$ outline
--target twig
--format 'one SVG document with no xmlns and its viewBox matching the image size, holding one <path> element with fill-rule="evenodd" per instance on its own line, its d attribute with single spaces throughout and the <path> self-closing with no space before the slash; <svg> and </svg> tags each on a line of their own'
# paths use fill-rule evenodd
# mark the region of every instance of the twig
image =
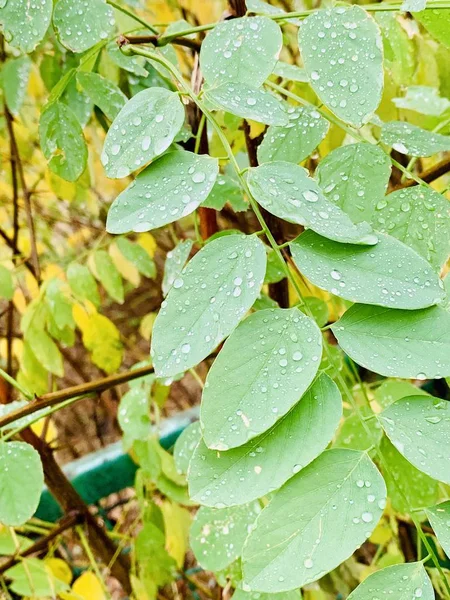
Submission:
<svg viewBox="0 0 450 600">
<path fill-rule="evenodd" d="M 430 183 L 438 179 L 442 176 L 450 172 L 450 155 L 432 167 L 420 173 L 418 177 L 425 183 Z M 408 179 L 403 183 L 398 185 L 393 189 L 396 190 L 401 189 L 413 186 L 418 185 L 419 182 L 413 179 Z"/>
<path fill-rule="evenodd" d="M 165 43 L 161 44 L 161 39 L 164 43 L 164 37 L 157 35 L 153 35 L 149 36 L 121 36 L 119 39 L 119 45 L 125 45 L 126 43 L 135 44 L 151 44 L 155 46 L 165 45 Z M 186 47 L 198 52 L 200 51 L 201 44 L 195 40 L 187 38 L 181 37 L 171 38 L 170 43 Z"/>
</svg>

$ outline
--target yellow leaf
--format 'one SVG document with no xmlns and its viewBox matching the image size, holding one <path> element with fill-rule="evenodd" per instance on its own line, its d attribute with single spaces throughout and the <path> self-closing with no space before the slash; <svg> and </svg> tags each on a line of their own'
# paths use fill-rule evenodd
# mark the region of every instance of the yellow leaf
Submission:
<svg viewBox="0 0 450 600">
<path fill-rule="evenodd" d="M 32 299 L 38 298 L 39 294 L 39 285 L 35 277 L 27 270 L 25 274 L 25 283 L 28 291 Z"/>
<path fill-rule="evenodd" d="M 153 236 L 149 232 L 145 232 L 139 234 L 136 241 L 147 251 L 149 255 L 153 258 L 155 254 L 157 248 L 157 244 Z"/>
<path fill-rule="evenodd" d="M 59 265 L 53 264 L 49 264 L 43 269 L 42 274 L 42 279 L 45 281 L 52 278 L 61 278 L 61 280 L 64 276 L 64 271 Z"/>
<path fill-rule="evenodd" d="M 191 522 L 191 516 L 188 510 L 166 499 L 161 505 L 164 520 L 166 535 L 166 551 L 172 556 L 176 562 L 178 567 L 181 568 L 184 562 L 186 552 L 188 548 L 188 542 L 189 530 Z"/>
<path fill-rule="evenodd" d="M 124 279 L 128 280 L 134 287 L 138 287 L 140 283 L 140 276 L 139 272 L 135 266 L 128 260 L 124 257 L 115 243 L 112 243 L 109 248 L 109 253 L 113 261 L 115 266 Z"/>
<path fill-rule="evenodd" d="M 25 313 L 27 307 L 27 303 L 23 292 L 21 288 L 16 288 L 14 292 L 13 298 L 12 300 L 14 304 L 15 307 L 20 314 L 24 314 L 24 311 Z"/>
<path fill-rule="evenodd" d="M 248 122 L 250 126 L 250 138 L 252 139 L 256 138 L 262 134 L 265 130 L 265 125 L 257 122 L 255 121 L 249 120 Z"/>
<path fill-rule="evenodd" d="M 49 558 L 44 561 L 47 567 L 49 567 L 54 576 L 69 585 L 72 580 L 72 572 L 68 564 L 64 560 L 57 558 Z"/>
<path fill-rule="evenodd" d="M 44 418 L 36 422 L 31 425 L 31 429 L 41 438 L 45 426 L 46 430 L 45 441 L 49 443 L 55 440 L 58 434 L 57 429 L 53 421 L 51 419 L 46 426 L 47 419 Z M 59 558 L 54 560 L 60 560 Z M 55 575 L 58 576 L 56 572 Z"/>
<path fill-rule="evenodd" d="M 60 592 L 59 595 L 62 600 L 107 600 L 101 583 L 95 574 L 91 572 L 85 572 L 75 581 L 70 592 Z"/>
<path fill-rule="evenodd" d="M 139 331 L 141 335 L 144 339 L 148 341 L 150 339 L 153 327 L 157 315 L 158 314 L 154 312 L 150 313 L 143 318 L 140 324 Z"/>
<path fill-rule="evenodd" d="M 392 531 L 388 523 L 384 519 L 378 523 L 378 524 L 369 539 L 372 543 L 376 544 L 383 545 L 387 544 L 392 537 Z"/>
</svg>

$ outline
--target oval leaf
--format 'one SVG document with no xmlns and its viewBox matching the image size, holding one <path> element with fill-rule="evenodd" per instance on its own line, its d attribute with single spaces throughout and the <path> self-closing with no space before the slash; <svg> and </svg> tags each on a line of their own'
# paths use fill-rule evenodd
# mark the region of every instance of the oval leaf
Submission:
<svg viewBox="0 0 450 600">
<path fill-rule="evenodd" d="M 243 571 L 245 584 L 254 591 L 277 592 L 298 588 L 319 578 L 336 567 L 353 553 L 372 532 L 382 514 L 386 499 L 386 487 L 378 470 L 365 452 L 342 449 L 327 450 L 307 467 L 283 486 L 260 515 L 246 542 L 243 553 Z"/>
<path fill-rule="evenodd" d="M 356 223 L 363 221 L 370 223 L 375 210 L 375 206 L 385 195 L 391 172 L 391 162 L 389 156 L 377 146 L 367 143 L 359 143 L 343 146 L 332 151 L 320 162 L 316 172 L 316 176 L 326 198 L 338 206 Z"/>
<path fill-rule="evenodd" d="M 239 557 L 249 530 L 260 511 L 258 502 L 240 507 L 216 509 L 205 507 L 200 508 L 191 527 L 190 536 L 191 547 L 200 565 L 206 570 L 219 570 L 226 567 Z"/>
<path fill-rule="evenodd" d="M 356 127 L 360 127 L 367 122 L 380 103 L 383 87 L 383 57 L 381 36 L 378 26 L 368 13 L 358 6 L 340 7 L 317 11 L 304 20 L 299 31 L 299 43 L 304 64 L 313 89 L 326 106 L 340 118 Z"/>
<path fill-rule="evenodd" d="M 206 198 L 210 192 L 218 175 L 218 160 L 207 155 L 198 155 L 185 151 L 174 151 L 166 154 L 154 162 L 137 175 L 136 179 L 119 195 L 113 203 L 108 214 L 107 229 L 110 233 L 123 233 L 131 231 L 140 232 L 146 231 L 160 227 L 192 213 Z"/>
<path fill-rule="evenodd" d="M 308 157 L 327 134 L 329 126 L 327 121 L 322 117 L 318 111 L 311 107 L 289 107 L 287 111 L 289 120 L 288 124 L 284 126 L 270 126 L 257 150 L 258 161 L 260 164 L 272 161 L 284 161 L 298 163 Z"/>
<path fill-rule="evenodd" d="M 50 23 L 53 7 L 53 0 L 40 0 L 37 2 L 32 2 L 21 0 L 4 0 L 0 5 L 0 24 L 6 41 L 13 47 L 24 53 L 28 53 L 32 52 L 44 37 Z"/>
<path fill-rule="evenodd" d="M 243 321 L 225 343 L 208 374 L 203 393 L 200 418 L 204 441 L 210 449 L 227 450 L 241 445 L 268 429 L 298 401 L 309 386 L 317 372 L 322 352 L 322 336 L 316 323 L 296 308 L 288 309 L 269 309 L 256 312 Z M 223 390 L 227 390 L 227 400 L 223 401 Z"/>
<path fill-rule="evenodd" d="M 395 121 L 391 121 L 384 124 L 381 130 L 381 141 L 400 153 L 416 157 L 426 157 L 440 152 L 450 151 L 450 136 L 446 136 L 423 129 L 405 122 Z"/>
<path fill-rule="evenodd" d="M 288 125 L 288 116 L 281 102 L 272 94 L 263 90 L 259 90 L 249 86 L 241 82 L 236 83 L 230 82 L 222 84 L 218 87 L 205 91 L 205 95 L 210 102 L 220 108 L 242 118 L 249 119 L 270 125 Z"/>
<path fill-rule="evenodd" d="M 32 62 L 28 55 L 13 59 L 8 59 L 5 63 L 1 72 L 2 80 L 2 87 L 4 91 L 5 100 L 8 108 L 11 113 L 17 117 L 24 101 L 27 91 Z"/>
<path fill-rule="evenodd" d="M 263 281 L 266 267 L 266 253 L 263 243 L 255 236 L 233 235 L 221 237 L 209 243 L 197 253 L 174 282 L 154 324 L 152 339 L 152 356 L 156 374 L 160 377 L 172 376 L 191 368 L 208 356 L 211 352 L 236 326 L 257 298 Z"/>
<path fill-rule="evenodd" d="M 243 504 L 274 491 L 313 460 L 326 448 L 338 426 L 342 413 L 342 402 L 340 393 L 334 382 L 324 373 L 312 385 L 290 412 L 282 418 L 268 431 L 240 447 L 223 452 L 209 450 L 202 439 L 195 450 L 191 460 L 188 478 L 190 495 L 193 500 L 209 506 L 223 505 L 228 506 Z"/>
<path fill-rule="evenodd" d="M 343 317 L 331 327 L 343 350 L 356 362 L 368 369 L 382 375 L 405 378 L 430 379 L 450 376 L 450 313 L 438 306 L 414 311 L 401 310 L 363 305 L 354 305 L 344 313 Z"/>
<path fill-rule="evenodd" d="M 434 600 L 435 597 L 432 584 L 421 561 L 412 563 L 393 565 L 371 574 L 348 596 L 348 600 L 367 600 L 370 598 L 392 597 L 396 600 L 409 600 L 417 598 L 421 598 L 421 600 Z"/>
<path fill-rule="evenodd" d="M 39 455 L 35 449 L 27 443 L 19 442 L 0 442 L 0 522 L 7 526 L 20 526 L 33 516 L 39 502 L 44 483 L 43 469 Z"/>
<path fill-rule="evenodd" d="M 300 271 L 304 275 L 314 284 L 338 296 L 351 301 L 394 308 L 412 309 L 425 308 L 438 303 L 445 295 L 442 282 L 427 262 L 407 246 L 390 236 L 380 235 L 378 243 L 374 246 L 367 247 L 350 244 L 341 244 L 322 237 L 311 231 L 306 231 L 290 244 L 293 259 Z"/>
<path fill-rule="evenodd" d="M 266 17 L 242 17 L 218 23 L 215 27 L 207 36 L 202 44 L 200 59 L 201 70 L 207 83 L 211 85 L 224 83 L 224 81 L 241 82 L 256 88 L 262 85 L 272 72 L 282 47 L 282 34 L 278 24 Z"/>
<path fill-rule="evenodd" d="M 419 470 L 440 481 L 450 484 L 450 471 L 449 467 L 450 447 L 450 404 L 444 400 L 425 396 L 408 396 L 395 402 L 382 412 L 378 418 L 384 430 L 393 444 L 401 454 Z"/>
<path fill-rule="evenodd" d="M 61 44 L 73 52 L 80 53 L 86 51 L 100 41 L 109 37 L 115 26 L 115 22 L 113 9 L 103 0 L 89 0 L 89 2 L 73 2 L 73 0 L 58 0 L 55 5 L 53 16 L 53 24 Z"/>
<path fill-rule="evenodd" d="M 111 121 L 115 119 L 118 114 L 128 100 L 124 93 L 112 82 L 96 73 L 80 71 L 77 75 L 78 82 L 94 104 L 100 108 L 100 109 Z"/>
<path fill-rule="evenodd" d="M 287 221 L 305 226 L 328 238 L 338 241 L 359 244 L 375 244 L 378 240 L 367 222 L 355 225 L 343 211 L 325 198 L 316 181 L 309 177 L 306 170 L 299 166 L 288 162 L 276 161 L 254 168 L 250 168 L 248 172 L 248 183 L 251 192 L 257 202 L 271 213 Z"/>
<path fill-rule="evenodd" d="M 412 186 L 412 187 L 397 191 L 390 194 L 378 202 L 372 224 L 377 230 L 390 234 L 403 242 L 425 258 L 437 269 L 441 268 L 447 260 L 450 253 L 450 204 L 446 198 L 427 186 Z"/>
<path fill-rule="evenodd" d="M 88 152 L 83 132 L 76 116 L 70 108 L 61 102 L 53 102 L 42 113 L 39 124 L 39 133 L 41 148 L 51 170 L 59 176 L 68 181 L 75 181 L 80 177 L 86 167 Z"/>
<path fill-rule="evenodd" d="M 123 178 L 143 166 L 162 153 L 168 148 L 183 125 L 185 115 L 183 106 L 177 94 L 162 88 L 153 87 L 140 92 L 127 102 L 112 124 L 106 137 L 102 154 L 102 162 L 109 177 L 114 178 Z"/>
<path fill-rule="evenodd" d="M 446 501 L 435 506 L 430 507 L 426 509 L 426 513 L 440 544 L 449 558 L 450 556 L 450 501 Z"/>
</svg>

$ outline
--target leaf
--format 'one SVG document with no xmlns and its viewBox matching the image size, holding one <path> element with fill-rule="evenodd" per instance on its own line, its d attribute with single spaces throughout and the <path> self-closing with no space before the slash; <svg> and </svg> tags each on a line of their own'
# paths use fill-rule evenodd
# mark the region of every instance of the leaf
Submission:
<svg viewBox="0 0 450 600">
<path fill-rule="evenodd" d="M 79 576 L 75 581 L 72 587 L 72 592 L 80 597 L 80 600 L 106 600 L 102 584 L 95 574 L 89 571 L 86 571 Z"/>
<path fill-rule="evenodd" d="M 258 146 L 257 153 L 259 164 L 272 161 L 285 161 L 299 163 L 309 156 L 326 135 L 329 128 L 328 123 L 315 108 L 307 107 L 289 107 L 287 111 L 289 120 L 288 124 L 284 126 L 270 126 L 267 130 L 262 143 Z"/>
<path fill-rule="evenodd" d="M 176 441 L 173 454 L 176 468 L 178 473 L 186 475 L 188 471 L 189 465 L 195 448 L 200 440 L 201 434 L 200 422 L 193 422 L 186 427 Z"/>
<path fill-rule="evenodd" d="M 449 433 L 450 415 L 450 405 L 444 400 L 426 396 L 408 396 L 393 403 L 378 416 L 380 422 L 385 432 L 393 444 L 401 454 L 419 470 L 440 481 L 450 484 L 450 472 L 448 466 L 448 461 L 450 454 L 450 437 Z"/>
<path fill-rule="evenodd" d="M 332 151 L 320 162 L 316 171 L 316 176 L 326 198 L 341 208 L 355 224 L 364 221 L 371 222 L 377 204 L 385 195 L 391 172 L 391 162 L 389 156 L 377 146 L 367 143 L 356 143 L 340 147 Z"/>
<path fill-rule="evenodd" d="M 62 102 L 52 102 L 42 113 L 39 124 L 39 134 L 41 147 L 44 155 L 48 162 L 49 169 L 67 181 L 75 181 L 80 177 L 86 166 L 88 153 L 86 144 L 81 127 L 73 111 Z"/>
<path fill-rule="evenodd" d="M 23 442 L 6 442 L 0 441 L 0 522 L 7 526 L 20 526 L 32 517 L 38 505 L 44 482 L 43 470 L 39 455 L 33 447 Z"/>
<path fill-rule="evenodd" d="M 300 590 L 292 590 L 287 592 L 283 592 L 278 594 L 267 594 L 256 592 L 246 592 L 241 589 L 235 589 L 232 598 L 234 600 L 302 600 L 302 598 Z"/>
<path fill-rule="evenodd" d="M 12 115 L 17 116 L 23 104 L 27 91 L 32 61 L 28 56 L 23 56 L 18 58 L 8 59 L 5 63 L 1 71 L 2 81 L 2 86 L 4 93 L 5 101 L 8 108 Z"/>
<path fill-rule="evenodd" d="M 426 260 L 402 243 L 391 236 L 380 234 L 378 243 L 374 246 L 359 246 L 352 244 L 341 244 L 322 237 L 311 231 L 305 231 L 290 244 L 293 260 L 301 273 L 317 286 L 349 301 L 401 309 L 412 309 L 425 308 L 438 303 L 444 297 L 443 284 Z"/>
<path fill-rule="evenodd" d="M 343 420 L 335 439 L 333 447 L 365 451 L 369 451 L 375 442 L 377 443 L 381 440 L 382 434 L 381 428 L 377 421 L 373 419 L 366 421 L 364 426 L 359 415 L 353 412 Z M 371 412 L 367 411 L 367 414 L 363 412 L 364 417 L 371 416 Z"/>
<path fill-rule="evenodd" d="M 133 74 L 139 77 L 147 77 L 149 74 L 145 67 L 146 61 L 143 56 L 129 56 L 124 54 L 120 49 L 115 40 L 114 40 L 107 44 L 106 48 L 107 52 L 113 63 L 125 71 Z"/>
<path fill-rule="evenodd" d="M 383 59 L 381 35 L 378 26 L 368 13 L 358 6 L 345 7 L 341 6 L 332 9 L 316 11 L 302 22 L 299 32 L 299 44 L 305 68 L 313 89 L 324 104 L 340 118 L 356 127 L 360 127 L 367 122 L 380 103 L 383 89 Z"/>
<path fill-rule="evenodd" d="M 219 174 L 213 187 L 209 195 L 202 204 L 203 207 L 212 208 L 219 211 L 222 209 L 228 201 L 235 212 L 245 211 L 248 207 L 248 203 L 244 200 L 242 190 L 238 182 L 228 175 L 223 175 Z"/>
<path fill-rule="evenodd" d="M 415 56 L 416 52 L 415 43 L 409 36 L 401 21 L 394 12 L 377 12 L 374 17 L 381 29 L 383 39 L 384 59 L 384 67 L 387 71 L 393 83 L 397 86 L 402 86 L 407 85 L 412 82 L 416 67 L 416 60 Z"/>
<path fill-rule="evenodd" d="M 152 584 L 157 587 L 170 583 L 173 579 L 176 566 L 175 560 L 169 555 L 165 547 L 165 536 L 154 523 L 149 522 L 144 524 L 135 541 L 135 551 L 139 566 L 139 571 L 142 579 L 147 582 L 146 589 L 151 589 Z"/>
<path fill-rule="evenodd" d="M 49 280 L 45 290 L 45 299 L 51 315 L 58 329 L 62 330 L 67 327 L 74 330 L 75 325 L 72 313 L 72 303 L 69 296 L 69 288 L 66 283 L 57 278 Z"/>
<path fill-rule="evenodd" d="M 427 0 L 404 0 L 401 6 L 401 10 L 406 12 L 421 11 L 425 9 Z"/>
<path fill-rule="evenodd" d="M 289 121 L 288 116 L 281 102 L 272 94 L 263 90 L 256 89 L 243 82 L 226 82 L 219 86 L 205 90 L 205 96 L 212 104 L 222 109 L 240 117 L 271 125 L 287 125 Z"/>
<path fill-rule="evenodd" d="M 450 151 L 450 137 L 429 131 L 405 122 L 395 121 L 389 121 L 382 126 L 381 133 L 381 141 L 400 153 L 416 157 L 426 157 L 440 152 Z"/>
<path fill-rule="evenodd" d="M 450 49 L 450 42 L 448 34 L 450 23 L 450 15 L 447 10 L 440 10 L 433 8 L 434 9 L 414 13 L 414 18 L 419 21 L 430 34 L 435 39 L 446 47 Z"/>
<path fill-rule="evenodd" d="M 0 3 L 0 24 L 6 41 L 13 47 L 19 50 L 23 53 L 28 53 L 32 52 L 44 37 L 50 23 L 53 8 L 53 4 L 52 0 L 41 0 L 38 2 L 30 2 L 23 0 L 8 0 Z"/>
<path fill-rule="evenodd" d="M 450 557 L 450 501 L 446 501 L 426 509 L 426 513 L 428 518 L 440 544 L 447 555 Z"/>
<path fill-rule="evenodd" d="M 383 437 L 380 446 L 381 451 L 388 468 L 383 473 L 386 483 L 388 491 L 388 495 L 394 509 L 403 513 L 408 513 L 412 510 L 422 508 L 438 501 L 439 495 L 439 482 L 418 470 L 400 454 L 387 438 Z"/>
<path fill-rule="evenodd" d="M 8 269 L 2 265 L 0 265 L 0 297 L 6 300 L 12 300 L 14 293 L 14 285 L 12 275 Z"/>
<path fill-rule="evenodd" d="M 77 73 L 77 80 L 78 82 L 94 104 L 99 107 L 102 112 L 106 115 L 109 120 L 113 121 L 129 99 L 124 94 L 114 83 L 102 76 L 96 73 L 82 71 Z"/>
<path fill-rule="evenodd" d="M 82 129 L 87 125 L 91 116 L 93 109 L 93 104 L 87 94 L 79 86 L 75 77 L 72 77 L 68 82 L 63 93 L 61 95 L 60 100 L 72 110 L 80 124 Z"/>
<path fill-rule="evenodd" d="M 51 597 L 64 592 L 69 589 L 69 586 L 54 575 L 49 567 L 42 561 L 36 558 L 26 558 L 5 572 L 6 577 L 13 580 L 9 587 L 13 592 L 21 596 L 34 597 Z"/>
<path fill-rule="evenodd" d="M 73 293 L 76 298 L 81 301 L 87 300 L 93 303 L 97 308 L 100 304 L 100 299 L 96 283 L 94 278 L 87 267 L 76 262 L 72 262 L 67 269 L 67 279 Z"/>
<path fill-rule="evenodd" d="M 103 0 L 91 0 L 87 3 L 75 3 L 71 0 L 58 0 L 55 5 L 53 16 L 53 24 L 59 40 L 63 46 L 76 53 L 80 53 L 86 51 L 100 41 L 108 38 L 114 29 L 115 25 L 114 13 L 112 8 Z"/>
<path fill-rule="evenodd" d="M 112 299 L 121 304 L 124 302 L 124 291 L 121 276 L 115 267 L 111 258 L 105 250 L 98 250 L 93 254 L 95 269 L 95 274 L 98 279 Z"/>
<path fill-rule="evenodd" d="M 165 500 L 161 506 L 164 517 L 164 521 L 166 537 L 166 548 L 171 557 L 175 559 L 178 569 L 182 568 L 185 560 L 185 556 L 188 549 L 189 530 L 191 523 L 191 516 L 189 511 L 175 503 Z"/>
<path fill-rule="evenodd" d="M 309 178 L 306 170 L 299 166 L 283 161 L 274 161 L 255 168 L 250 168 L 248 172 L 248 184 L 251 192 L 257 202 L 270 213 L 292 223 L 296 223 L 309 228 L 324 236 L 337 241 L 361 244 L 375 244 L 378 240 L 367 223 L 355 225 L 344 212 L 326 199 L 315 180 Z"/>
<path fill-rule="evenodd" d="M 273 74 L 288 80 L 307 83 L 309 80 L 307 75 L 305 69 L 292 64 L 286 63 L 282 61 L 278 61 L 275 66 L 273 70 Z"/>
<path fill-rule="evenodd" d="M 260 510 L 258 502 L 243 506 L 228 508 L 217 508 L 201 507 L 198 511 L 191 527 L 190 538 L 190 545 L 199 564 L 206 570 L 219 570 L 225 568 L 240 556 L 246 537 Z"/>
<path fill-rule="evenodd" d="M 278 25 L 267 17 L 242 17 L 218 23 L 215 27 L 206 37 L 202 45 L 200 55 L 200 66 L 205 79 L 210 86 L 228 81 L 235 83 L 240 82 L 255 88 L 260 87 L 271 73 L 278 59 L 282 46 L 282 34 Z"/>
<path fill-rule="evenodd" d="M 341 348 L 357 363 L 372 371 L 386 376 L 403 378 L 432 379 L 450 375 L 450 314 L 442 308 L 437 306 L 414 311 L 391 309 L 366 305 L 353 305 L 332 328 Z"/>
<path fill-rule="evenodd" d="M 203 392 L 200 417 L 203 439 L 209 448 L 223 451 L 240 446 L 268 429 L 285 414 L 302 396 L 316 375 L 322 351 L 322 337 L 319 329 L 313 320 L 307 317 L 296 308 L 288 309 L 272 309 L 259 311 L 251 315 L 240 324 L 225 343 L 208 374 Z M 228 391 L 226 401 L 222 401 L 224 389 Z"/>
<path fill-rule="evenodd" d="M 187 239 L 178 243 L 176 247 L 167 253 L 165 262 L 162 286 L 163 295 L 166 296 L 175 281 L 179 276 L 189 257 L 193 244 L 192 240 Z"/>
<path fill-rule="evenodd" d="M 141 387 L 134 387 L 125 394 L 121 398 L 117 415 L 119 424 L 124 434 L 124 442 L 126 446 L 131 446 L 134 440 L 143 440 L 147 439 L 151 432 L 151 423 L 149 406 L 148 401 L 148 394 L 147 390 Z"/>
<path fill-rule="evenodd" d="M 112 205 L 108 214 L 107 229 L 110 233 L 124 233 L 130 231 L 142 232 L 160 227 L 192 213 L 210 193 L 218 173 L 218 160 L 207 155 L 198 155 L 185 151 L 176 151 L 165 154 L 137 175 L 136 179 L 116 199 Z"/>
<path fill-rule="evenodd" d="M 314 581 L 333 569 L 350 556 L 370 535 L 382 514 L 386 499 L 386 488 L 382 477 L 366 453 L 351 450 L 336 449 L 326 451 L 307 467 L 285 484 L 261 513 L 246 542 L 243 553 L 244 583 L 253 591 L 279 592 L 297 588 Z"/>
<path fill-rule="evenodd" d="M 342 402 L 340 392 L 332 380 L 327 375 L 320 375 L 292 410 L 274 424 L 268 431 L 239 447 L 225 452 L 209 450 L 202 439 L 198 445 L 191 459 L 188 477 L 190 495 L 193 500 L 208 506 L 230 506 L 242 504 L 264 496 L 277 489 L 317 457 L 327 446 L 336 430 L 342 414 Z"/>
<path fill-rule="evenodd" d="M 383 569 L 371 574 L 348 596 L 348 600 L 366 600 L 369 598 L 381 597 L 390 595 L 397 600 L 409 600 L 413 598 L 422 598 L 422 600 L 434 600 L 435 597 L 433 587 L 422 562 L 411 562 L 413 563 L 394 565 Z"/>
<path fill-rule="evenodd" d="M 204 246 L 185 267 L 180 277 L 176 279 L 156 319 L 153 330 L 151 352 L 157 377 L 169 377 L 185 371 L 206 358 L 211 352 L 235 327 L 252 305 L 259 293 L 263 280 L 266 267 L 266 252 L 263 244 L 256 236 L 228 235 L 219 238 Z"/>
<path fill-rule="evenodd" d="M 171 144 L 183 124 L 185 115 L 183 106 L 177 94 L 161 88 L 151 88 L 138 93 L 128 101 L 117 116 L 107 133 L 101 159 L 109 178 L 123 178 L 148 163 L 154 158 L 164 152 Z"/>
<path fill-rule="evenodd" d="M 124 257 L 135 266 L 140 273 L 145 276 L 152 279 L 156 277 L 156 266 L 152 258 L 144 247 L 139 244 L 131 242 L 131 241 L 123 237 L 119 237 L 116 241 L 117 246 Z"/>
<path fill-rule="evenodd" d="M 439 90 L 430 86 L 414 85 L 416 86 L 409 86 L 406 90 L 406 95 L 401 98 L 393 98 L 393 103 L 399 108 L 411 110 L 418 112 L 425 115 L 435 116 L 439 116 L 450 107 L 450 100 L 439 95 Z"/>
<path fill-rule="evenodd" d="M 64 373 L 63 359 L 57 346 L 51 338 L 43 329 L 39 329 L 37 326 L 33 325 L 26 332 L 26 339 L 33 353 L 41 365 L 47 370 L 55 375 L 62 377 Z"/>
<path fill-rule="evenodd" d="M 406 396 L 419 395 L 427 395 L 427 392 L 413 384 L 407 381 L 389 379 L 385 379 L 382 383 L 374 392 L 374 397 L 377 402 L 382 408 L 386 408 L 394 402 Z"/>
<path fill-rule="evenodd" d="M 394 192 L 379 201 L 371 224 L 381 232 L 390 234 L 405 243 L 430 262 L 438 271 L 446 262 L 450 252 L 450 210 L 448 200 L 443 196 L 427 186 L 419 185 Z"/>
</svg>

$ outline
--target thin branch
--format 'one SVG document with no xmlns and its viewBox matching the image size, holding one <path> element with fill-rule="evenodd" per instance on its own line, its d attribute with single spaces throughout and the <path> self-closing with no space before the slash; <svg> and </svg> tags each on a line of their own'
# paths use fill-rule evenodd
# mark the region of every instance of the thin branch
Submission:
<svg viewBox="0 0 450 600">
<path fill-rule="evenodd" d="M 422 181 L 426 183 L 430 183 L 438 179 L 442 176 L 450 172 L 450 156 L 426 170 L 420 173 L 418 176 Z M 408 179 L 403 183 L 398 185 L 393 189 L 396 190 L 401 189 L 413 186 L 418 185 L 419 182 L 413 179 Z"/>
<path fill-rule="evenodd" d="M 119 45 L 125 45 L 126 43 L 135 44 L 151 44 L 155 46 L 165 45 L 165 42 L 163 36 L 153 35 L 149 36 L 121 36 L 119 39 Z M 201 44 L 195 40 L 187 38 L 181 37 L 174 37 L 176 38 L 171 38 L 170 43 L 173 44 L 183 46 L 191 49 L 197 52 L 200 52 Z M 161 39 L 164 43 L 161 45 Z"/>
<path fill-rule="evenodd" d="M 21 253 L 16 243 L 15 245 L 13 241 L 0 227 L 0 236 L 5 242 L 8 247 L 11 248 L 16 255 L 20 255 Z M 22 262 L 34 276 L 36 276 L 33 264 L 27 259 L 26 259 Z"/>
</svg>

